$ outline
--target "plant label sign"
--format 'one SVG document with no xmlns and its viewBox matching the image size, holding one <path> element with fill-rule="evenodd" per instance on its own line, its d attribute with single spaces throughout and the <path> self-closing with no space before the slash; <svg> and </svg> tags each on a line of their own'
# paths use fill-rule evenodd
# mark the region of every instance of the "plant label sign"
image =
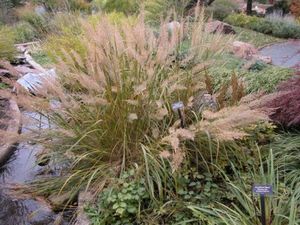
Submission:
<svg viewBox="0 0 300 225">
<path fill-rule="evenodd" d="M 175 111 L 184 107 L 184 105 L 182 101 L 177 102 L 172 104 L 172 109 Z"/>
<path fill-rule="evenodd" d="M 273 189 L 272 185 L 254 185 L 252 191 L 254 192 L 252 193 L 263 195 L 272 195 L 273 193 Z"/>
</svg>

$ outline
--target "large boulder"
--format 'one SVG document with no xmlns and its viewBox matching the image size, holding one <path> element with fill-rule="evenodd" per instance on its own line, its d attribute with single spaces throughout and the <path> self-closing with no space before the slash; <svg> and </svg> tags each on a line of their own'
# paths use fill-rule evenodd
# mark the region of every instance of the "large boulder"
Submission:
<svg viewBox="0 0 300 225">
<path fill-rule="evenodd" d="M 258 51 L 252 44 L 247 43 L 239 41 L 234 41 L 232 45 L 232 51 L 235 56 L 245 59 L 249 60 L 253 58 L 254 55 L 257 55 Z"/>
<path fill-rule="evenodd" d="M 10 186 L 1 186 L 0 197 L 1 210 L 0 213 L 0 224 L 11 225 L 16 224 L 33 225 L 37 225 L 56 224 L 61 225 L 64 223 L 58 223 L 59 220 L 61 220 L 58 215 L 53 212 L 50 205 L 47 202 L 47 201 L 41 198 L 34 197 L 28 194 L 21 194 L 22 187 L 17 184 L 13 184 Z"/>
<path fill-rule="evenodd" d="M 218 21 L 214 21 L 206 23 L 205 27 L 205 31 L 211 33 L 215 33 L 232 34 L 236 34 L 235 30 L 229 24 L 216 20 Z"/>
</svg>

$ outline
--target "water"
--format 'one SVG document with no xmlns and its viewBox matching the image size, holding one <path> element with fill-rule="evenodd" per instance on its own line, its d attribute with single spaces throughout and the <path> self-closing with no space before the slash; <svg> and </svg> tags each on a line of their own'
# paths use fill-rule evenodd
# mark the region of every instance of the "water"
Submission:
<svg viewBox="0 0 300 225">
<path fill-rule="evenodd" d="M 290 40 L 292 41 L 287 41 L 282 43 L 274 44 L 261 49 L 260 54 L 264 56 L 271 56 L 272 58 L 272 62 L 273 64 L 281 67 L 290 68 L 295 68 L 299 73 L 300 69 L 300 40 Z"/>
<path fill-rule="evenodd" d="M 1 168 L 0 175 L 0 203 L 1 207 L 0 212 L 0 225 L 34 225 L 63 224 L 63 222 L 59 223 L 58 220 L 61 220 L 61 216 L 53 212 L 49 204 L 45 200 L 34 198 L 29 195 L 20 194 L 18 190 L 22 189 L 22 185 L 34 180 L 39 173 L 44 169 L 36 164 L 36 154 L 43 150 L 42 146 L 32 143 L 24 142 L 19 144 L 16 150 L 7 163 Z M 36 113 L 23 112 L 23 115 L 28 123 L 22 129 L 22 133 L 26 133 L 32 129 L 42 129 L 47 128 L 50 126 L 47 119 Z"/>
</svg>

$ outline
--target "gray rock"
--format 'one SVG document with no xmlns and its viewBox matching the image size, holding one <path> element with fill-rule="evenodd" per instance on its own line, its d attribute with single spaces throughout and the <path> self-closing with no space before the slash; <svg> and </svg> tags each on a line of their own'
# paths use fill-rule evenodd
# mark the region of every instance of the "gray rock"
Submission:
<svg viewBox="0 0 300 225">
<path fill-rule="evenodd" d="M 234 55 L 240 58 L 246 59 L 248 60 L 252 59 L 254 55 L 257 55 L 258 51 L 254 46 L 254 45 L 244 42 L 238 41 L 234 41 L 232 45 L 232 50 L 231 50 Z"/>
<path fill-rule="evenodd" d="M 88 203 L 92 202 L 93 198 L 92 194 L 88 192 L 82 192 L 79 194 L 78 201 L 77 216 L 75 225 L 89 225 L 91 224 L 87 216 L 84 211 L 84 206 Z"/>
<path fill-rule="evenodd" d="M 51 69 L 44 73 L 28 73 L 24 75 L 24 76 L 17 80 L 17 82 L 21 87 L 29 92 L 36 93 L 41 89 L 42 89 L 44 84 L 46 80 L 54 79 L 56 78 L 56 74 L 54 69 Z M 18 90 L 13 90 L 16 91 Z"/>
<path fill-rule="evenodd" d="M 212 95 L 204 92 L 202 92 L 198 95 L 197 95 L 193 101 L 193 103 L 192 107 L 193 111 L 194 111 L 199 114 L 203 112 L 205 110 L 210 110 L 214 112 L 218 110 L 219 107 L 216 99 L 215 96 Z"/>
</svg>

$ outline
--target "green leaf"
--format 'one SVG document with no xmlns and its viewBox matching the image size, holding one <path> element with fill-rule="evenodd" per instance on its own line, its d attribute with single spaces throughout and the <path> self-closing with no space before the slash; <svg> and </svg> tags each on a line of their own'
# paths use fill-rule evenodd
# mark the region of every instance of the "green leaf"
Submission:
<svg viewBox="0 0 300 225">
<path fill-rule="evenodd" d="M 122 215 L 123 215 L 123 214 L 125 210 L 124 208 L 118 208 L 116 211 L 117 214 Z"/>
<path fill-rule="evenodd" d="M 133 207 L 130 207 L 126 210 L 130 213 L 133 214 L 137 212 L 137 208 Z"/>
</svg>

